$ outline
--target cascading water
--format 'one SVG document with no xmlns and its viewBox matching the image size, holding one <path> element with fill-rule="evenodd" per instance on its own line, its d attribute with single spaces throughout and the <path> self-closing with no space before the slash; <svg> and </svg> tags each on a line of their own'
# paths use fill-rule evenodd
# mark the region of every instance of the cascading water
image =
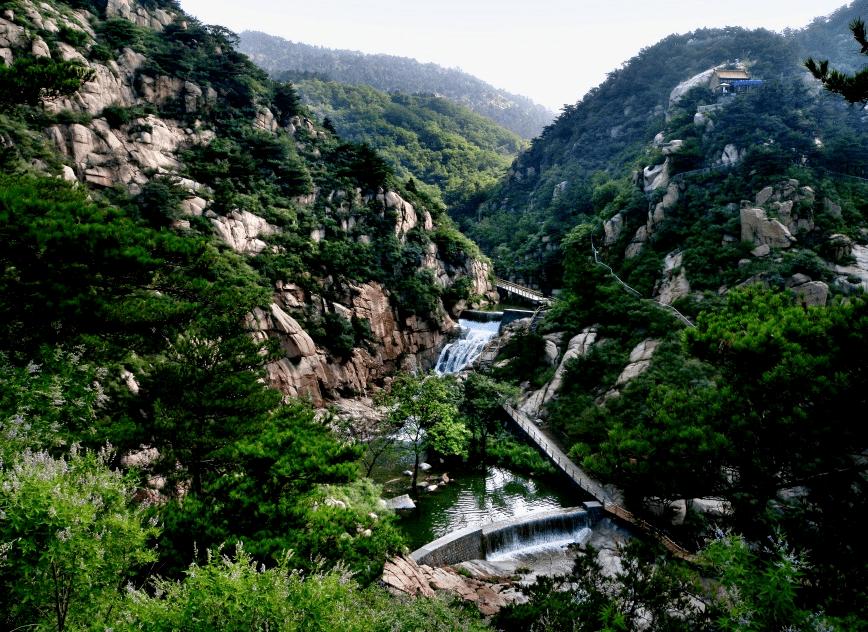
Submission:
<svg viewBox="0 0 868 632">
<path fill-rule="evenodd" d="M 547 512 L 532 520 L 524 519 L 516 520 L 513 524 L 499 525 L 495 528 L 483 528 L 483 546 L 487 560 L 496 561 L 505 559 L 519 553 L 524 556 L 540 551 L 561 548 L 573 543 L 582 543 L 588 540 L 592 533 L 589 527 L 587 511 L 581 509 Z"/>
<path fill-rule="evenodd" d="M 514 473 L 496 468 L 488 468 L 489 478 L 509 478 L 489 489 L 488 478 L 483 495 L 467 496 L 462 491 L 428 517 L 430 533 L 420 543 L 429 542 L 452 533 L 478 525 L 482 526 L 482 547 L 485 563 L 494 564 L 495 571 L 501 566 L 505 569 L 523 567 L 532 568 L 535 572 L 568 572 L 572 567 L 572 558 L 567 546 L 587 543 L 595 535 L 589 524 L 587 512 L 580 508 L 561 509 L 566 500 L 555 500 L 555 506 L 551 507 L 550 500 L 533 497 L 530 504 L 525 496 L 512 493 Z M 465 312 L 459 322 L 460 334 L 457 339 L 443 348 L 435 366 L 437 375 L 457 373 L 472 364 L 482 353 L 500 328 L 503 313 Z M 542 512 L 529 520 L 526 514 L 541 510 Z M 442 491 L 440 496 L 431 496 L 443 500 L 448 491 Z M 528 480 L 525 485 L 532 488 L 535 482 Z"/>
<path fill-rule="evenodd" d="M 478 322 L 466 319 L 459 319 L 459 325 L 461 333 L 458 339 L 448 344 L 443 348 L 435 366 L 435 370 L 438 375 L 451 374 L 457 373 L 472 363 L 482 353 L 486 346 L 498 332 L 500 321 L 498 313 L 498 319 L 485 322 Z"/>
</svg>

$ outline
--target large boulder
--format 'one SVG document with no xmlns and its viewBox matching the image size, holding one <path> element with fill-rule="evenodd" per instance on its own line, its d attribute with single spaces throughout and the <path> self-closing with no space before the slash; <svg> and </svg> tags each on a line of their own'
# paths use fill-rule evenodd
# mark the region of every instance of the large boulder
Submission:
<svg viewBox="0 0 868 632">
<path fill-rule="evenodd" d="M 666 256 L 664 260 L 664 265 L 663 278 L 656 283 L 654 291 L 654 300 L 663 304 L 670 305 L 677 300 L 688 296 L 691 289 L 690 284 L 686 276 L 686 272 L 683 267 L 683 253 L 677 252 L 673 252 Z"/>
<path fill-rule="evenodd" d="M 740 213 L 741 227 L 741 240 L 751 242 L 757 246 L 766 245 L 773 248 L 786 248 L 790 246 L 796 241 L 786 226 L 776 219 L 769 219 L 764 209 L 758 208 L 742 208 Z"/>
<path fill-rule="evenodd" d="M 558 392 L 562 385 L 567 366 L 570 361 L 586 354 L 597 340 L 597 334 L 596 329 L 591 327 L 584 330 L 569 341 L 567 348 L 550 382 L 542 388 L 527 395 L 525 400 L 520 404 L 519 409 L 531 418 L 546 418 L 548 414 L 546 407 L 550 401 L 557 397 Z M 555 343 L 547 340 L 547 343 Z"/>
<path fill-rule="evenodd" d="M 280 232 L 279 228 L 270 224 L 264 219 L 245 210 L 237 211 L 230 212 L 227 216 L 212 218 L 211 222 L 219 237 L 235 250 L 241 253 L 257 254 L 263 251 L 268 245 L 258 237 L 265 235 L 270 235 Z"/>
<path fill-rule="evenodd" d="M 623 384 L 645 372 L 649 367 L 653 356 L 661 341 L 646 339 L 637 345 L 632 351 L 630 357 L 630 362 L 621 373 L 616 381 L 616 386 Z"/>
<path fill-rule="evenodd" d="M 829 295 L 829 287 L 825 282 L 813 281 L 805 274 L 796 274 L 786 281 L 786 285 L 795 295 L 799 296 L 806 306 L 825 306 Z"/>
<path fill-rule="evenodd" d="M 715 163 L 715 165 L 719 165 L 730 166 L 736 164 L 743 156 L 746 151 L 746 149 L 741 150 L 741 153 L 735 144 L 727 144 L 722 151 L 721 156 Z"/>
<path fill-rule="evenodd" d="M 19 47 L 25 40 L 26 42 L 24 28 L 15 24 L 10 20 L 0 18 L 0 47 L 6 48 Z"/>
<path fill-rule="evenodd" d="M 604 223 L 604 246 L 610 246 L 616 243 L 620 236 L 623 225 L 623 215 L 619 213 Z"/>
<path fill-rule="evenodd" d="M 646 193 L 651 192 L 659 188 L 666 187 L 669 183 L 670 179 L 669 170 L 669 157 L 661 164 L 653 167 L 646 167 L 643 172 L 644 190 Z"/>
<path fill-rule="evenodd" d="M 669 103 L 670 107 L 675 104 L 688 92 L 692 89 L 699 86 L 708 86 L 715 68 L 714 67 L 697 74 L 676 86 L 671 92 L 669 96 Z"/>
</svg>

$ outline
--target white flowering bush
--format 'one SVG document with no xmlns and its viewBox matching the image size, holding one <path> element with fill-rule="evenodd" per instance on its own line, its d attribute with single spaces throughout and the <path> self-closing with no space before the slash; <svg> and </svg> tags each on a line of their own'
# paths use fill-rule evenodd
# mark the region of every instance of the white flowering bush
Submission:
<svg viewBox="0 0 868 632">
<path fill-rule="evenodd" d="M 144 507 L 130 503 L 134 490 L 128 478 L 108 467 L 112 454 L 109 447 L 99 452 L 81 451 L 74 444 L 66 458 L 55 458 L 45 452 L 26 451 L 13 461 L 2 464 L 0 471 L 0 543 L 4 543 L 0 565 L 0 628 L 32 627 L 59 631 L 88 629 L 111 616 L 113 608 L 122 598 L 122 587 L 141 565 L 157 560 L 154 551 L 148 548 L 148 541 L 159 534 L 158 524 L 145 518 Z"/>
<path fill-rule="evenodd" d="M 107 400 L 103 385 L 107 377 L 106 369 L 93 366 L 82 359 L 83 350 L 79 348 L 70 349 L 43 347 L 35 358 L 23 366 L 12 363 L 4 352 L 0 351 L 0 459 L 9 459 L 27 449 L 35 450 L 56 448 L 69 442 L 69 436 L 89 436 L 94 434 L 93 426 L 100 408 Z"/>
</svg>

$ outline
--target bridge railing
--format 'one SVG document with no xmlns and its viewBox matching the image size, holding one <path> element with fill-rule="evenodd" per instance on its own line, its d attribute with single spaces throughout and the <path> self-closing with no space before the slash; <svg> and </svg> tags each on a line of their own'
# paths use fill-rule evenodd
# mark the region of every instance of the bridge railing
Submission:
<svg viewBox="0 0 868 632">
<path fill-rule="evenodd" d="M 668 536 L 644 520 L 636 517 L 626 509 L 609 501 L 598 491 L 602 485 L 583 476 L 581 470 L 568 458 L 553 449 L 548 438 L 536 428 L 532 424 L 510 405 L 506 404 L 502 407 L 507 413 L 551 460 L 582 489 L 596 498 L 604 506 L 604 510 L 616 517 L 635 526 L 650 536 L 658 539 L 669 552 L 678 557 L 687 561 L 692 561 L 695 556 L 675 542 Z"/>
<path fill-rule="evenodd" d="M 498 278 L 496 281 L 496 286 L 498 287 L 514 293 L 532 298 L 545 302 L 550 302 L 551 299 L 538 291 Z"/>
</svg>

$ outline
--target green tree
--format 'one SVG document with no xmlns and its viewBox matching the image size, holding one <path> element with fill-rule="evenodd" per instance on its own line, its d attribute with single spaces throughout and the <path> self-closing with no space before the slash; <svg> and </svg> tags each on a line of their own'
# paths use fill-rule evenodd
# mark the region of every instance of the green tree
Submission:
<svg viewBox="0 0 868 632">
<path fill-rule="evenodd" d="M 61 347 L 52 348 L 44 347 L 28 362 L 22 366 L 10 363 L 6 353 L 0 351 L 0 460 L 11 462 L 17 455 L 26 451 L 53 450 L 74 442 L 81 437 L 96 434 L 98 417 L 107 401 L 105 383 L 108 370 L 94 366 L 82 358 L 84 347 L 67 350 Z"/>
<path fill-rule="evenodd" d="M 272 103 L 276 110 L 275 114 L 282 126 L 288 125 L 291 118 L 301 113 L 301 101 L 295 88 L 290 82 L 274 82 L 274 93 L 272 99 Z"/>
<path fill-rule="evenodd" d="M 471 435 L 474 450 L 484 458 L 487 453 L 487 443 L 489 438 L 500 430 L 501 406 L 518 396 L 518 388 L 503 382 L 499 382 L 488 376 L 472 372 L 463 383 L 463 394 L 462 407 Z"/>
<path fill-rule="evenodd" d="M 770 538 L 769 544 L 761 547 L 749 547 L 742 537 L 720 534 L 690 565 L 667 557 L 662 550 L 634 539 L 620 549 L 617 556 L 607 559 L 618 569 L 604 569 L 600 553 L 592 547 L 577 557 L 572 572 L 565 575 L 538 578 L 534 584 L 522 589 L 528 599 L 528 603 L 508 605 L 496 615 L 493 622 L 497 629 L 506 631 L 624 631 L 711 632 L 715 630 L 769 632 L 796 630 L 831 632 L 840 629 L 850 629 L 843 623 L 806 608 L 799 595 L 805 588 L 807 566 L 804 556 L 779 537 Z"/>
<path fill-rule="evenodd" d="M 328 569 L 321 566 L 308 575 L 294 571 L 291 554 L 282 555 L 277 567 L 265 568 L 259 565 L 239 542 L 231 556 L 218 549 L 208 552 L 208 559 L 200 565 L 189 566 L 182 581 L 157 579 L 146 589 L 131 589 L 113 626 L 118 632 L 132 632 L 143 629 L 155 632 L 172 632 L 179 630 L 194 632 L 211 632 L 218 629 L 228 632 L 340 632 L 404 630 L 425 630 L 433 632 L 480 632 L 486 629 L 478 612 L 455 607 L 444 600 L 423 598 L 399 600 L 377 586 L 362 590 L 351 573 L 342 568 Z"/>
<path fill-rule="evenodd" d="M 412 486 L 416 488 L 421 455 L 429 448 L 445 455 L 465 456 L 470 432 L 461 420 L 459 411 L 460 393 L 454 377 L 427 375 L 418 376 L 402 373 L 396 377 L 387 393 L 381 396 L 380 402 L 388 407 L 387 420 L 404 441 L 410 444 L 414 459 Z"/>
<path fill-rule="evenodd" d="M 650 391 L 642 414 L 635 419 L 621 418 L 613 425 L 597 454 L 585 457 L 584 466 L 608 475 L 639 502 L 647 497 L 668 500 L 710 497 L 726 500 L 733 511 L 728 520 L 735 530 L 751 540 L 764 539 L 777 524 L 793 545 L 810 552 L 810 590 L 803 594 L 837 617 L 852 611 L 852 604 L 863 602 L 868 548 L 842 534 L 855 527 L 854 516 L 863 516 L 868 496 L 865 464 L 861 454 L 868 441 L 866 426 L 854 419 L 853 412 L 865 409 L 868 387 L 861 357 L 868 351 L 868 301 L 858 297 L 824 307 L 804 307 L 788 293 L 753 287 L 730 291 L 725 309 L 701 314 L 695 329 L 685 330 L 685 348 L 697 358 L 712 365 L 718 373 L 714 383 L 677 390 L 662 386 Z M 843 535 L 817 543 L 817 534 L 833 530 Z"/>
<path fill-rule="evenodd" d="M 220 546 L 225 542 L 245 541 L 250 554 L 261 560 L 268 560 L 283 550 L 296 549 L 298 563 L 308 563 L 318 557 L 337 563 L 343 558 L 355 567 L 363 557 L 368 566 L 382 564 L 386 552 L 398 546 L 387 526 L 383 526 L 382 537 L 343 542 L 341 538 L 348 528 L 355 535 L 355 524 L 365 523 L 365 528 L 372 526 L 370 517 L 352 512 L 341 513 L 328 507 L 314 512 L 317 487 L 322 484 L 339 484 L 357 480 L 359 450 L 338 441 L 323 424 L 316 421 L 313 409 L 300 402 L 293 402 L 260 419 L 250 419 L 251 429 L 235 429 L 234 438 L 220 449 L 221 464 L 201 473 L 200 483 L 184 496 L 170 502 L 160 513 L 167 523 L 162 544 L 165 562 L 176 572 L 198 547 L 199 551 Z"/>
<path fill-rule="evenodd" d="M 51 100 L 64 96 L 71 96 L 85 83 L 93 78 L 94 71 L 75 61 L 56 61 L 47 57 L 34 58 L 18 57 L 11 66 L 0 66 L 0 110 L 7 110 L 16 105 L 26 105 L 34 107 L 46 100 Z"/>
<path fill-rule="evenodd" d="M 279 405 L 282 395 L 263 383 L 264 365 L 270 356 L 264 346 L 256 341 L 235 314 L 202 316 L 167 339 L 164 351 L 140 376 L 141 395 L 136 403 L 142 408 L 136 416 L 135 436 L 127 440 L 133 445 L 143 443 L 160 449 L 160 469 L 175 483 L 185 485 L 190 482 L 194 491 L 202 493 L 207 476 L 227 473 L 235 462 L 235 445 L 239 440 L 260 436 L 268 426 L 271 414 Z"/>
<path fill-rule="evenodd" d="M 719 591 L 715 599 L 707 601 L 708 615 L 715 625 L 716 629 L 735 632 L 754 629 L 758 632 L 796 629 L 805 630 L 830 630 L 840 629 L 835 621 L 806 609 L 800 596 L 808 576 L 808 566 L 805 554 L 797 550 L 776 534 L 758 551 L 738 536 L 722 535 L 712 541 L 700 557 L 710 575 L 719 582 Z"/>
<path fill-rule="evenodd" d="M 674 632 L 706 629 L 693 623 L 701 611 L 689 598 L 695 593 L 694 579 L 689 571 L 681 565 L 665 557 L 662 551 L 632 539 L 626 546 L 621 548 L 615 562 L 619 568 L 617 574 L 605 570 L 598 551 L 592 547 L 576 557 L 573 570 L 564 575 L 538 577 L 534 583 L 521 589 L 528 599 L 526 604 L 512 604 L 502 609 L 493 620 L 495 627 L 506 632 L 636 631 L 641 630 Z"/>
<path fill-rule="evenodd" d="M 815 78 L 821 81 L 826 89 L 833 93 L 841 96 L 848 102 L 852 104 L 860 103 L 864 106 L 868 101 L 868 68 L 862 70 L 850 75 L 834 69 L 829 70 L 829 60 L 816 62 L 813 58 L 809 58 L 803 63 Z M 859 45 L 861 54 L 868 55 L 868 38 L 864 21 L 860 19 L 855 19 L 848 25 L 854 38 Z"/>
<path fill-rule="evenodd" d="M 93 625 L 109 626 L 122 599 L 122 587 L 140 566 L 156 559 L 154 551 L 148 548 L 148 542 L 159 533 L 155 521 L 147 522 L 143 505 L 131 506 L 131 497 L 135 489 L 132 480 L 107 467 L 113 456 L 108 449 L 97 453 L 80 451 L 73 445 L 68 457 L 53 458 L 44 452 L 25 452 L 14 460 L 4 462 L 0 471 L 0 543 L 11 544 L 0 563 L 0 619 L 6 629 L 47 626 L 58 631 L 88 628 Z"/>
</svg>

